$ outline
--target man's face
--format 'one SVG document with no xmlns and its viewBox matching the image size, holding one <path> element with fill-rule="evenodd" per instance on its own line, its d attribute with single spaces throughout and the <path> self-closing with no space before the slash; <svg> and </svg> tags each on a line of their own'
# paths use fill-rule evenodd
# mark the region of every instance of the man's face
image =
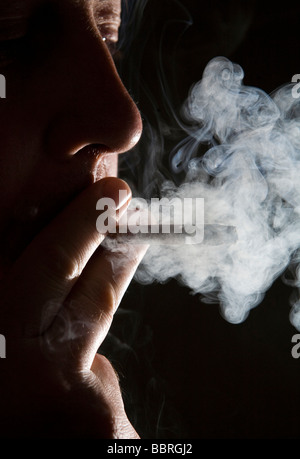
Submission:
<svg viewBox="0 0 300 459">
<path fill-rule="evenodd" d="M 141 119 L 138 111 L 119 78 L 110 51 L 111 45 L 117 41 L 121 8 L 119 0 L 2 0 L 0 6 L 0 72 L 6 78 L 6 99 L 0 99 L 0 160 L 1 166 L 0 195 L 0 266 L 2 271 L 14 261 L 37 233 L 76 195 L 90 184 L 104 177 L 117 174 L 117 155 L 132 148 L 141 135 Z"/>
</svg>

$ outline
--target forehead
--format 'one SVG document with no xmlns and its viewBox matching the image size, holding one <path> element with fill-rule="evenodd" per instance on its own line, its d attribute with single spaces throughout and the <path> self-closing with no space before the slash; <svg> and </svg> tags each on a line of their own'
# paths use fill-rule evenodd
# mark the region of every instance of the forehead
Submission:
<svg viewBox="0 0 300 459">
<path fill-rule="evenodd" d="M 2 16 L 6 15 L 21 14 L 27 12 L 37 5 L 47 4 L 55 2 L 48 0 L 0 0 L 0 15 Z M 121 11 L 121 0 L 60 0 L 59 5 L 67 4 L 80 5 L 88 9 L 97 9 L 97 11 L 111 12 L 118 15 Z"/>
</svg>

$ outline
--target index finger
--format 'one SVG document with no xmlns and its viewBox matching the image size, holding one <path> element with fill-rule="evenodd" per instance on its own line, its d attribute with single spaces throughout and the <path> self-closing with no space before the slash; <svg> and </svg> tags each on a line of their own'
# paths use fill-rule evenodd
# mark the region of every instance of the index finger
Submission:
<svg viewBox="0 0 300 459">
<path fill-rule="evenodd" d="M 137 268 L 148 247 L 140 244 L 135 246 L 126 247 L 124 251 L 116 252 L 101 250 L 97 251 L 89 261 L 78 281 L 74 286 L 60 310 L 53 319 L 51 326 L 43 335 L 45 351 L 65 360 L 71 361 L 81 370 L 89 370 L 92 365 L 95 355 L 108 333 L 116 310 L 119 305 L 126 290 L 133 277 Z M 51 314 L 51 304 L 48 310 Z"/>
<path fill-rule="evenodd" d="M 27 248 L 16 263 L 11 273 L 6 289 L 7 302 L 12 292 L 14 296 L 14 303 L 11 307 L 15 308 L 23 328 L 25 324 L 30 323 L 29 335 L 38 334 L 41 318 L 41 312 L 45 304 L 54 300 L 57 304 L 62 303 L 80 276 L 89 259 L 106 236 L 98 232 L 96 225 L 96 220 L 99 213 L 96 209 L 96 202 L 103 197 L 109 197 L 115 201 L 117 210 L 125 206 L 127 201 L 119 202 L 119 190 L 125 190 L 129 200 L 131 196 L 131 192 L 127 184 L 122 180 L 110 177 L 95 183 L 85 190 L 70 203 L 32 242 Z"/>
</svg>

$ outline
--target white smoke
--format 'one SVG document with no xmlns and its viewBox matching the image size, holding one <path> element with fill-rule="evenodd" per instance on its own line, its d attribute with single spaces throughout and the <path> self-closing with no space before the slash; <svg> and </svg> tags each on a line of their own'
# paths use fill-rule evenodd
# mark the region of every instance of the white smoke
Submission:
<svg viewBox="0 0 300 459">
<path fill-rule="evenodd" d="M 176 278 L 195 293 L 204 295 L 207 301 L 220 302 L 224 316 L 229 322 L 238 323 L 245 320 L 250 310 L 261 302 L 265 293 L 276 279 L 293 263 L 296 280 L 293 285 L 297 286 L 297 253 L 300 243 L 300 104 L 292 90 L 294 85 L 285 85 L 269 96 L 260 89 L 243 85 L 243 69 L 222 56 L 209 62 L 203 74 L 203 79 L 193 86 L 183 110 L 184 119 L 189 125 L 187 139 L 179 144 L 173 161 L 189 160 L 185 181 L 179 188 L 167 180 L 160 191 L 162 197 L 205 198 L 205 223 L 236 226 L 238 241 L 231 245 L 151 246 L 137 272 L 136 279 L 141 283 L 164 282 L 171 278 Z M 291 315 L 292 324 L 300 328 L 300 308 L 295 300 Z M 210 145 L 209 149 L 202 158 L 195 158 L 195 152 L 202 145 Z"/>
</svg>

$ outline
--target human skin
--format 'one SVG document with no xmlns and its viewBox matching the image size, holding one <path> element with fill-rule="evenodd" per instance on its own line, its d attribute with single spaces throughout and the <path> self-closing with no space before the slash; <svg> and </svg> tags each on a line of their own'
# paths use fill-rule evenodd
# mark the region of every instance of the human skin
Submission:
<svg viewBox="0 0 300 459">
<path fill-rule="evenodd" d="M 117 375 L 108 360 L 96 352 L 108 333 L 115 312 L 146 249 L 141 246 L 132 247 L 129 253 L 111 253 L 99 247 L 105 236 L 96 230 L 96 202 L 105 196 L 114 199 L 119 214 L 125 211 L 131 195 L 128 185 L 117 177 L 117 155 L 131 149 L 140 138 L 142 127 L 139 111 L 121 82 L 107 45 L 117 39 L 121 3 L 117 0 L 3 0 L 0 6 L 0 72 L 6 76 L 8 96 L 0 102 L 0 150 L 1 170 L 0 193 L 1 274 L 0 295 L 0 332 L 6 337 L 7 357 L 0 360 L 0 412 L 2 437 L 85 438 L 139 438 L 125 413 Z M 128 199 L 118 203 L 119 190 L 126 190 Z"/>
</svg>

